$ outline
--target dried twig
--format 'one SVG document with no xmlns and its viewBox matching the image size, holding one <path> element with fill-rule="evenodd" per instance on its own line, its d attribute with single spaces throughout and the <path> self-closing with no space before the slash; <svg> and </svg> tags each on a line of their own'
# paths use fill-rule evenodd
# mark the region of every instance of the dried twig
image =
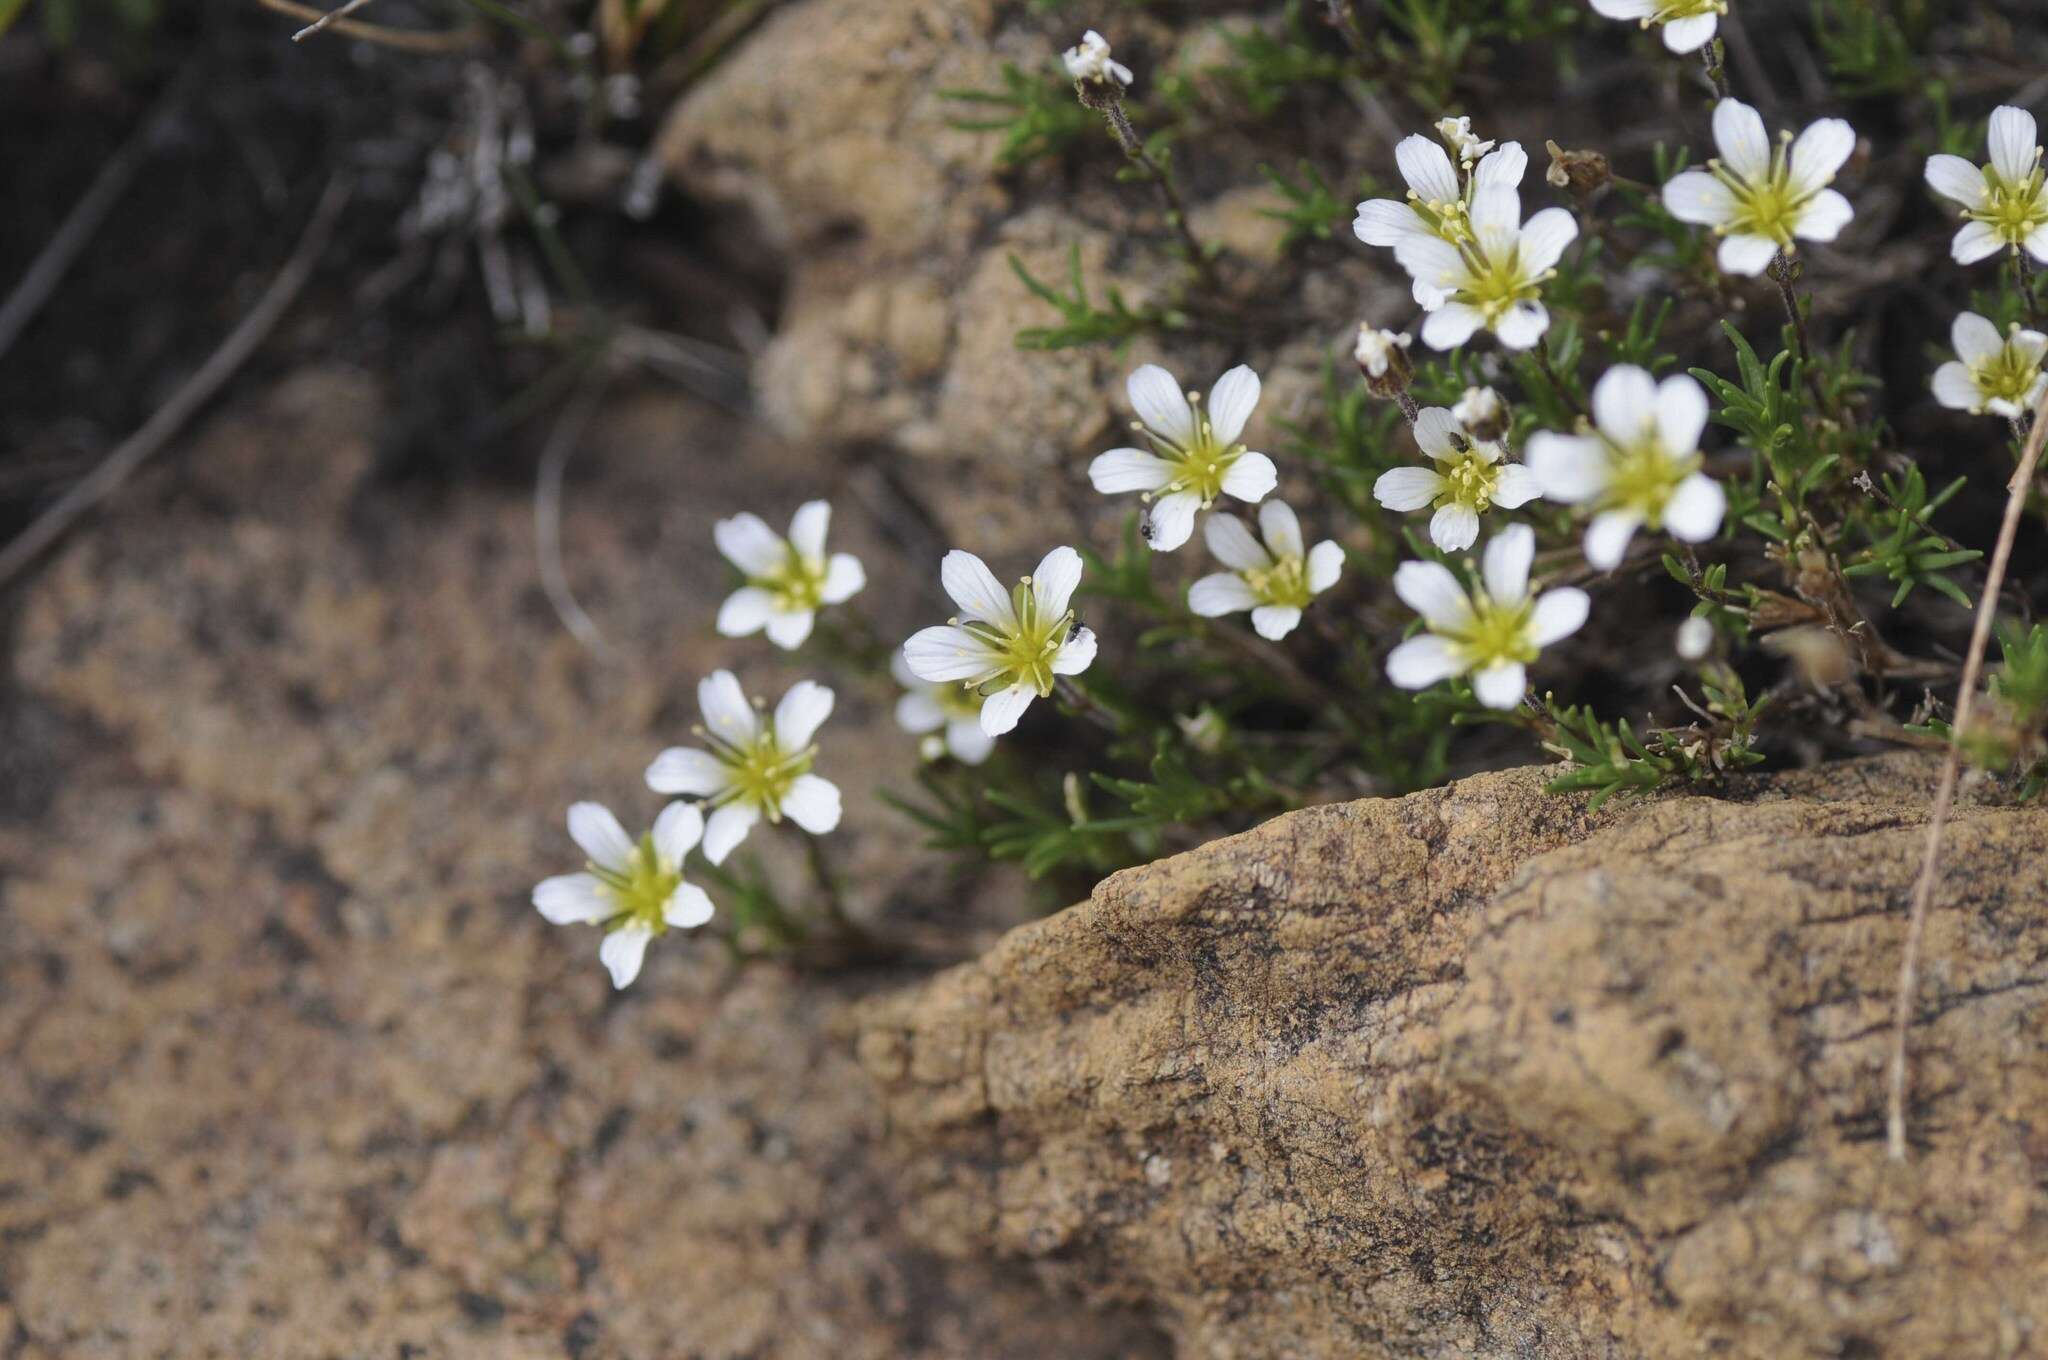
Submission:
<svg viewBox="0 0 2048 1360">
<path fill-rule="evenodd" d="M 373 3 L 373 0 L 346 0 L 342 5 L 324 14 L 313 23 L 292 35 L 292 41 L 297 43 L 319 33 L 338 21 Z"/>
<path fill-rule="evenodd" d="M 350 193 L 345 179 L 331 179 L 294 250 L 257 303 L 210 356 L 141 427 L 32 522 L 24 532 L 0 550 L 0 583 L 7 581 L 54 542 L 81 516 L 116 491 L 138 466 L 173 438 L 260 346 L 304 286 L 327 245 L 336 220 Z"/>
<path fill-rule="evenodd" d="M 590 361 L 576 393 L 555 423 L 541 456 L 534 497 L 536 549 L 542 588 L 564 627 L 587 649 L 601 656 L 610 656 L 613 650 L 573 594 L 563 567 L 560 544 L 561 494 L 566 465 L 594 415 L 607 385 L 609 356 L 601 352 Z"/>
<path fill-rule="evenodd" d="M 2044 394 L 2034 412 L 2032 429 L 2019 466 L 2009 486 L 2009 498 L 1980 601 L 1963 670 L 1948 747 L 1937 790 L 1919 876 L 1915 886 L 1894 1011 L 1887 1119 L 1887 1141 L 1890 1158 L 1903 1161 L 1907 1152 L 1905 1113 L 1908 1080 L 1907 1037 L 1918 986 L 1918 967 L 1932 895 L 1938 873 L 1941 844 L 1959 781 L 1962 749 L 2003 584 L 2017 532 L 2048 433 L 2048 394 Z"/>
<path fill-rule="evenodd" d="M 424 54 L 443 53 L 462 50 L 477 45 L 486 36 L 483 30 L 474 26 L 442 31 L 417 31 L 398 29 L 346 18 L 331 18 L 331 25 L 337 34 L 401 50 Z M 321 20 L 328 17 L 315 7 L 292 0 L 258 0 L 264 8 L 302 20 Z"/>
</svg>

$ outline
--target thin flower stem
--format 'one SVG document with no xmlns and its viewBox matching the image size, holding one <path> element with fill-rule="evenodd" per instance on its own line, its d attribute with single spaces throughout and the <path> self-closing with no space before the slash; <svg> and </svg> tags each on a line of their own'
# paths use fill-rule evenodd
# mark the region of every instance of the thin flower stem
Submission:
<svg viewBox="0 0 2048 1360">
<path fill-rule="evenodd" d="M 818 887 L 826 918 L 840 935 L 850 941 L 864 943 L 869 940 L 869 933 L 852 919 L 846 910 L 840 885 L 826 860 L 821 837 L 806 834 L 804 838 L 809 870 Z"/>
<path fill-rule="evenodd" d="M 1123 735 L 1124 723 L 1119 717 L 1072 677 L 1062 676 L 1056 678 L 1056 691 L 1062 701 L 1097 725 L 1113 735 Z"/>
<path fill-rule="evenodd" d="M 1887 1116 L 1887 1145 L 1891 1159 L 1902 1162 L 1907 1155 L 1906 1104 L 1908 1081 L 1908 1032 L 1918 989 L 1920 956 L 1940 860 L 1941 844 L 1955 796 L 1969 722 L 2003 584 L 2018 529 L 2048 434 L 2048 394 L 2044 394 L 2034 413 L 2033 426 L 2019 467 L 2009 485 L 2009 497 L 1975 621 L 1960 683 L 1950 738 L 1938 785 L 1919 876 L 1915 886 L 1894 1011 Z"/>
<path fill-rule="evenodd" d="M 1798 358 L 1803 367 L 1810 367 L 1811 352 L 1806 321 L 1792 285 L 1794 276 L 1792 263 L 1788 256 L 1781 252 L 1773 258 L 1768 270 L 1769 275 L 1778 287 L 1791 324 L 1794 328 Z"/>
<path fill-rule="evenodd" d="M 1169 223 L 1180 237 L 1189 262 L 1203 287 L 1213 293 L 1221 294 L 1221 283 L 1209 254 L 1192 231 L 1186 207 L 1170 170 L 1151 155 L 1123 108 L 1119 97 L 1112 95 L 1092 105 L 1101 112 L 1127 159 L 1141 170 L 1159 192 Z"/>
<path fill-rule="evenodd" d="M 1546 346 L 1540 342 L 1532 351 L 1539 368 L 1559 397 L 1569 405 L 1579 416 L 1590 419 L 1592 415 L 1584 403 L 1567 384 L 1555 367 Z"/>
<path fill-rule="evenodd" d="M 1415 400 L 1406 389 L 1396 391 L 1394 398 L 1408 424 L 1412 427 L 1419 421 L 1420 410 Z"/>
</svg>

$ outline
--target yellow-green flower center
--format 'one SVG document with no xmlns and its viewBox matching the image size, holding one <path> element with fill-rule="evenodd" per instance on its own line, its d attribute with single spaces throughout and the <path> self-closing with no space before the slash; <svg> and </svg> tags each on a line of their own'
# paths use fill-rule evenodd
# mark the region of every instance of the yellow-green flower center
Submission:
<svg viewBox="0 0 2048 1360">
<path fill-rule="evenodd" d="M 1965 217 L 1990 225 L 2001 241 L 2016 248 L 2022 245 L 2031 233 L 2048 221 L 2048 179 L 2040 165 L 2038 150 L 2035 167 L 2025 180 L 2017 182 L 2003 178 L 1994 166 L 1983 166 L 1987 195 L 1985 206 L 1965 211 Z"/>
<path fill-rule="evenodd" d="M 1191 413 L 1195 426 L 1194 436 L 1184 446 L 1147 427 L 1144 431 L 1160 456 L 1175 467 L 1169 482 L 1149 496 L 1156 497 L 1188 492 L 1198 495 L 1206 508 L 1221 494 L 1223 480 L 1231 467 L 1248 449 L 1243 442 L 1225 445 L 1216 438 L 1212 423 L 1206 414 L 1194 408 Z"/>
<path fill-rule="evenodd" d="M 1455 457 L 1439 464 L 1440 474 L 1444 481 L 1444 489 L 1437 497 L 1436 504 L 1459 504 L 1480 513 L 1490 507 L 1499 480 L 1500 464 L 1487 462 L 1472 446 L 1468 445 Z"/>
<path fill-rule="evenodd" d="M 1482 590 L 1475 593 L 1471 615 L 1455 628 L 1438 630 L 1453 646 L 1470 669 L 1477 670 L 1508 662 L 1528 664 L 1536 660 L 1540 652 L 1529 637 L 1534 605 L 1526 599 L 1507 604 L 1496 602 Z"/>
<path fill-rule="evenodd" d="M 1749 181 L 1718 160 L 1709 160 L 1707 168 L 1730 192 L 1736 208 L 1728 220 L 1713 227 L 1716 234 L 1754 235 L 1773 240 L 1788 253 L 1794 248 L 1793 231 L 1808 207 L 1825 186 L 1815 186 L 1803 192 L 1793 186 L 1789 163 L 1790 133 L 1782 134 L 1772 154 L 1769 170 L 1760 181 Z"/>
<path fill-rule="evenodd" d="M 2000 400 L 2025 407 L 2040 374 L 2039 362 L 2022 351 L 2020 347 L 2009 340 L 1997 353 L 1981 365 L 1971 369 L 1972 379 L 1987 402 Z"/>
<path fill-rule="evenodd" d="M 1680 455 L 1672 454 L 1653 433 L 1623 447 L 1603 439 L 1609 450 L 1611 474 L 1601 508 L 1632 511 L 1640 514 L 1651 527 L 1660 527 L 1662 514 L 1677 487 L 1701 465 L 1703 458 L 1696 452 Z"/>
<path fill-rule="evenodd" d="M 1248 570 L 1240 573 L 1250 589 L 1264 604 L 1305 609 L 1312 597 L 1308 584 L 1305 560 L 1301 556 L 1289 555 L 1280 558 L 1269 568 Z"/>
<path fill-rule="evenodd" d="M 679 867 L 666 863 L 656 850 L 650 833 L 642 836 L 623 871 L 607 869 L 594 864 L 588 866 L 590 872 L 601 881 L 604 893 L 618 906 L 618 914 L 605 924 L 609 930 L 630 924 L 642 924 L 659 936 L 667 930 L 663 909 L 683 879 Z"/>
<path fill-rule="evenodd" d="M 783 752 L 771 726 L 766 724 L 750 743 L 743 745 L 729 743 L 713 735 L 707 735 L 708 744 L 726 769 L 729 785 L 709 800 L 714 807 L 736 802 L 757 807 L 772 821 L 780 821 L 782 803 L 795 779 L 811 770 L 817 749 L 814 745 L 795 752 Z"/>
<path fill-rule="evenodd" d="M 776 611 L 785 613 L 815 610 L 820 606 L 828 567 L 824 560 L 806 557 L 793 544 L 786 547 L 784 561 L 766 576 L 748 578 L 748 585 L 769 591 L 773 595 Z"/>
<path fill-rule="evenodd" d="M 985 694 L 1027 684 L 1041 697 L 1050 696 L 1056 683 L 1052 665 L 1074 626 L 1072 610 L 1051 618 L 1042 613 L 1031 579 L 1026 576 L 1013 590 L 1013 606 L 1018 622 L 1013 632 L 989 621 L 973 620 L 958 625 L 988 646 L 992 655 L 986 672 L 964 683 L 966 687 Z"/>
<path fill-rule="evenodd" d="M 1423 199 L 1420 194 L 1411 189 L 1407 195 L 1411 208 L 1426 224 L 1431 232 L 1452 244 L 1461 246 L 1472 239 L 1469 221 L 1469 204 L 1462 199 L 1444 202 Z"/>
<path fill-rule="evenodd" d="M 1679 19 L 1699 16 L 1708 14 L 1725 15 L 1728 11 L 1726 0 L 1666 0 L 1652 17 L 1653 22 L 1666 23 Z"/>
<path fill-rule="evenodd" d="M 1456 292 L 1458 299 L 1480 310 L 1490 328 L 1519 303 L 1540 297 L 1540 284 L 1550 273 L 1534 278 L 1521 267 L 1518 244 L 1496 255 L 1487 253 L 1475 240 L 1461 246 L 1469 276 Z"/>
</svg>

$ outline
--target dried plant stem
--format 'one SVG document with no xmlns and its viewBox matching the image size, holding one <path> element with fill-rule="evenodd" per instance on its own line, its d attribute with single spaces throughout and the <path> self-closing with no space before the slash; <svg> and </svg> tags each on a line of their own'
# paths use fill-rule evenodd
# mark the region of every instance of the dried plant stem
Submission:
<svg viewBox="0 0 2048 1360">
<path fill-rule="evenodd" d="M 323 31 L 335 22 L 348 16 L 370 4 L 374 0 L 347 0 L 342 5 L 325 13 L 312 24 L 292 35 L 292 42 L 300 42 Z"/>
<path fill-rule="evenodd" d="M 1084 96 L 1084 101 L 1101 112 L 1127 159 L 1143 173 L 1159 192 L 1169 223 L 1179 235 L 1190 264 L 1204 288 L 1220 296 L 1221 284 L 1208 253 L 1193 232 L 1185 204 L 1170 171 L 1150 154 L 1117 97 Z"/>
<path fill-rule="evenodd" d="M 1794 330 L 1798 358 L 1803 367 L 1810 364 L 1811 352 L 1806 321 L 1793 288 L 1794 271 L 1792 261 L 1785 253 L 1781 252 L 1772 259 L 1768 270 L 1769 276 L 1777 285 L 1790 322 Z"/>
<path fill-rule="evenodd" d="M 1966 735 L 2003 584 L 2018 529 L 2048 433 L 2048 394 L 2044 394 L 2034 413 L 2032 429 L 2019 466 L 2009 486 L 2009 498 L 1980 601 L 1963 670 L 1948 747 L 1938 785 L 1919 876 L 1915 886 L 1894 1009 L 1887 1118 L 1887 1142 L 1890 1158 L 1903 1162 L 1908 1151 L 1905 1116 L 1908 1082 L 1908 1033 L 1919 980 L 1918 971 L 1928 913 L 1939 868 L 1941 844 L 1956 793 Z"/>
<path fill-rule="evenodd" d="M 571 400 L 557 420 L 544 447 L 538 467 L 534 497 L 535 535 L 539 575 L 545 596 L 567 631 L 592 653 L 609 658 L 613 651 L 597 626 L 577 600 L 567 578 L 561 551 L 561 496 L 566 466 L 597 410 L 607 385 L 607 356 L 601 352 L 585 362 L 590 365 Z"/>
<path fill-rule="evenodd" d="M 403 51 L 425 54 L 447 53 L 475 46 L 486 37 L 482 28 L 469 27 L 444 31 L 418 31 L 398 29 L 352 19 L 334 18 L 331 25 L 337 34 Z M 296 0 L 257 0 L 264 8 L 302 20 L 322 19 L 322 11 Z"/>
<path fill-rule="evenodd" d="M 1413 396 L 1403 388 L 1394 394 L 1394 398 L 1408 424 L 1413 427 L 1419 419 L 1420 410 Z"/>
</svg>

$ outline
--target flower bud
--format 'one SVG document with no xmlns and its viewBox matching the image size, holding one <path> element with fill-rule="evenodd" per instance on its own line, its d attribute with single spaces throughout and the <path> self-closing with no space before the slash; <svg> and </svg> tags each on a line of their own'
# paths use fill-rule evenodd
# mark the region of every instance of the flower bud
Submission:
<svg viewBox="0 0 2048 1360">
<path fill-rule="evenodd" d="M 1483 443 L 1496 442 L 1506 435 L 1511 425 L 1511 412 L 1505 401 L 1493 387 L 1468 388 L 1453 408 L 1452 414 L 1459 424 L 1474 439 Z"/>
<path fill-rule="evenodd" d="M 1435 125 L 1435 129 L 1447 147 L 1463 166 L 1469 168 L 1496 147 L 1494 141 L 1480 139 L 1472 133 L 1470 116 L 1440 118 Z"/>
<path fill-rule="evenodd" d="M 1407 390 L 1414 374 L 1404 352 L 1412 342 L 1411 336 L 1372 327 L 1369 323 L 1361 323 L 1354 349 L 1354 357 L 1370 391 L 1377 397 L 1389 399 Z"/>
<path fill-rule="evenodd" d="M 1677 630 L 1675 646 L 1679 657 L 1688 662 L 1702 661 L 1711 651 L 1715 640 L 1715 631 L 1710 621 L 1704 617 L 1691 616 Z"/>
<path fill-rule="evenodd" d="M 1577 196 L 1583 197 L 1609 184 L 1612 178 L 1608 159 L 1602 152 L 1590 150 L 1564 150 L 1553 140 L 1546 140 L 1546 147 L 1551 157 L 1551 164 L 1546 173 L 1546 181 L 1554 187 L 1568 189 Z"/>
<path fill-rule="evenodd" d="M 1064 66 L 1075 82 L 1082 102 L 1092 107 L 1120 101 L 1123 90 L 1132 83 L 1133 74 L 1128 67 L 1111 59 L 1111 47 L 1097 31 L 1088 30 L 1079 44 L 1063 53 Z"/>
</svg>

